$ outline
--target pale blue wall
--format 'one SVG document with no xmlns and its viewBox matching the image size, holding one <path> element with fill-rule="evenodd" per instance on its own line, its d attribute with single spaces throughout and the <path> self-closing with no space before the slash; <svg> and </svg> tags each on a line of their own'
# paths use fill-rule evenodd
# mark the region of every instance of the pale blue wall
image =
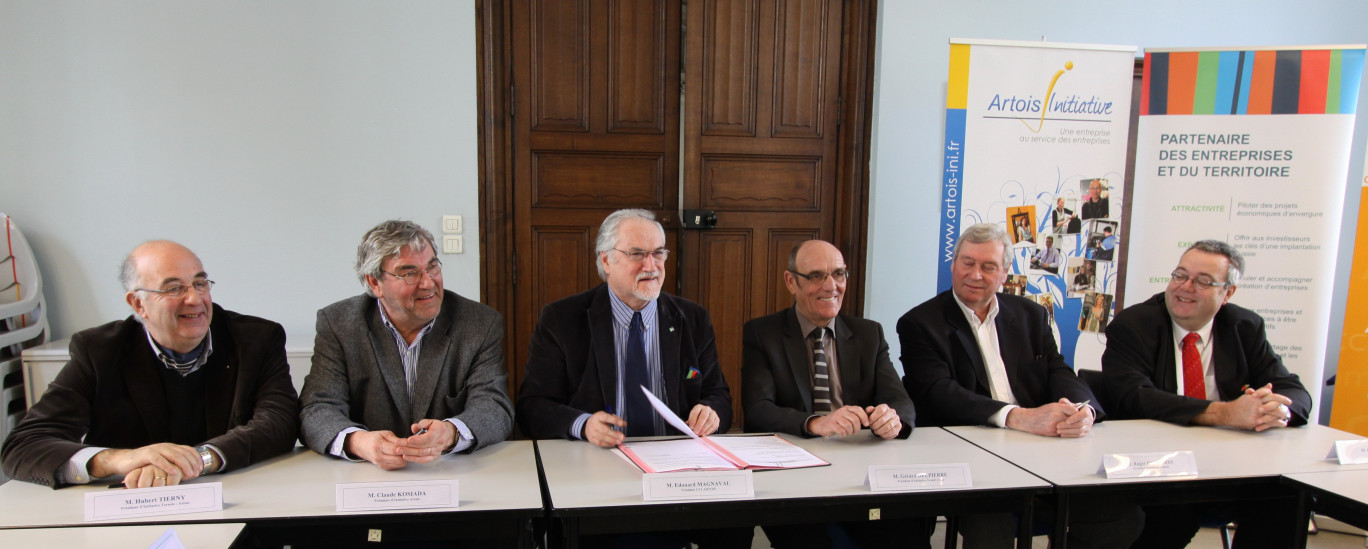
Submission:
<svg viewBox="0 0 1368 549">
<path fill-rule="evenodd" d="M 0 210 L 13 216 L 38 251 L 56 337 L 128 314 L 115 273 L 124 254 L 140 240 L 171 237 L 197 250 L 216 285 L 214 299 L 225 307 L 283 322 L 294 345 L 310 345 L 316 309 L 362 290 L 350 270 L 356 246 L 365 230 L 388 217 L 406 217 L 437 233 L 442 214 L 464 215 L 466 254 L 444 256 L 446 288 L 479 299 L 474 1 L 369 2 L 326 0 L 199 2 L 155 0 L 93 2 L 0 0 Z"/>
</svg>

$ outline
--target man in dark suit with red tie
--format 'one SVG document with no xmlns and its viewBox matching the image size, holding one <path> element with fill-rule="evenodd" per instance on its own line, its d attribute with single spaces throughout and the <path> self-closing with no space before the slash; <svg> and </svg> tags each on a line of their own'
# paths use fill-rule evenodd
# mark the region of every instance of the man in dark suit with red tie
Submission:
<svg viewBox="0 0 1368 549">
<path fill-rule="evenodd" d="M 1226 242 L 1203 240 L 1192 244 L 1182 255 L 1165 291 L 1120 312 L 1106 330 L 1108 341 L 1102 360 L 1109 395 L 1114 399 L 1113 413 L 1118 417 L 1156 419 L 1183 425 L 1211 425 L 1257 431 L 1306 424 L 1312 400 L 1296 375 L 1289 372 L 1267 340 L 1263 319 L 1257 313 L 1230 303 L 1245 265 L 1242 255 Z M 1184 547 L 1195 533 L 1202 516 L 1231 517 L 1240 523 L 1234 547 L 1288 547 L 1298 532 L 1291 509 L 1265 500 L 1246 504 L 1240 502 L 1210 506 L 1158 506 L 1146 508 L 1146 528 L 1135 547 Z"/>
</svg>

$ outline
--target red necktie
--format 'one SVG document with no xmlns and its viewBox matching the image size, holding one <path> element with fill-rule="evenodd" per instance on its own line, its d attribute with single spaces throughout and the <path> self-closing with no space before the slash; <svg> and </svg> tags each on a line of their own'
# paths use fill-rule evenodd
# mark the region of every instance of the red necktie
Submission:
<svg viewBox="0 0 1368 549">
<path fill-rule="evenodd" d="M 1200 338 L 1197 333 L 1188 333 L 1182 341 L 1182 349 L 1185 396 L 1202 399 L 1207 399 L 1205 388 L 1204 375 L 1200 354 L 1197 348 L 1197 343 Z"/>
</svg>

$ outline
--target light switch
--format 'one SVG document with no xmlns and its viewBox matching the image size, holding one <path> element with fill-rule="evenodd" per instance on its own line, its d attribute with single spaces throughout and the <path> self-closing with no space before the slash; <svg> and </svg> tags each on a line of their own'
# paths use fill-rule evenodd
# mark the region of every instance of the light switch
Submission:
<svg viewBox="0 0 1368 549">
<path fill-rule="evenodd" d="M 443 254 L 459 254 L 463 253 L 463 236 L 459 235 L 443 235 Z"/>
<path fill-rule="evenodd" d="M 446 234 L 459 234 L 463 232 L 463 218 L 459 215 L 444 215 L 442 218 L 442 232 Z"/>
</svg>

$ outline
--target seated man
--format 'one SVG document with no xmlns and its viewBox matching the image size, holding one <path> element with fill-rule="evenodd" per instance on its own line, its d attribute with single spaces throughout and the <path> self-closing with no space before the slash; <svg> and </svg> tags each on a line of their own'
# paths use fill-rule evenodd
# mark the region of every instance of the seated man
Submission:
<svg viewBox="0 0 1368 549">
<path fill-rule="evenodd" d="M 642 386 L 663 402 L 699 436 L 728 430 L 732 413 L 730 391 L 718 364 L 714 334 L 708 311 L 691 301 L 661 292 L 669 250 L 665 248 L 665 233 L 650 211 L 627 208 L 610 214 L 600 226 L 595 248 L 598 272 L 607 283 L 548 304 L 543 310 L 534 331 L 517 404 L 518 425 L 529 438 L 583 440 L 606 449 L 621 443 L 625 437 L 678 434 L 650 407 Z M 702 546 L 749 547 L 753 527 L 718 531 L 697 531 L 591 540 L 581 545 L 616 544 L 620 546 L 682 542 L 686 537 Z"/>
<path fill-rule="evenodd" d="M 1080 379 L 1058 351 L 1044 308 L 1025 298 L 997 293 L 1007 275 L 1007 254 L 1011 244 L 1003 230 L 994 224 L 975 224 L 964 231 L 956 245 L 952 265 L 952 288 L 911 309 L 898 322 L 906 390 L 917 407 L 917 426 L 991 425 L 1051 437 L 1086 437 L 1102 411 L 1088 386 Z M 1070 547 L 1125 548 L 1138 533 L 1140 521 L 1138 508 L 1101 507 L 1075 511 L 1068 537 Z M 1016 533 L 1015 521 L 1009 514 L 962 516 L 965 547 L 1007 547 Z"/>
<path fill-rule="evenodd" d="M 1165 291 L 1118 313 L 1106 330 L 1108 344 L 1101 360 L 1109 392 L 1116 400 L 1116 412 L 1119 417 L 1156 419 L 1183 425 L 1209 425 L 1258 431 L 1306 424 L 1312 401 L 1296 375 L 1289 372 L 1267 340 L 1263 319 L 1256 313 L 1229 302 L 1245 266 L 1242 255 L 1227 243 L 1204 239 L 1191 245 L 1182 255 Z M 1303 532 L 1290 508 L 1266 502 L 1238 504 L 1147 506 L 1145 531 L 1136 547 L 1184 547 L 1196 532 L 1201 515 L 1213 515 L 1239 521 L 1235 545 L 1287 547 Z"/>
<path fill-rule="evenodd" d="M 746 432 L 781 432 L 799 436 L 842 437 L 867 429 L 880 439 L 907 438 L 911 433 L 915 417 L 913 407 L 890 361 L 881 326 L 875 321 L 839 314 L 849 275 L 840 250 L 825 241 L 811 240 L 793 247 L 783 281 L 795 300 L 794 307 L 748 321 L 744 327 L 743 396 Z M 906 546 L 919 530 L 925 540 L 929 521 L 866 521 L 842 523 L 838 525 L 862 547 Z M 773 548 L 830 546 L 826 524 L 765 526 L 764 530 Z"/>
<path fill-rule="evenodd" d="M 506 392 L 506 375 L 502 358 L 502 318 L 495 310 L 443 289 L 442 262 L 436 257 L 432 234 L 412 222 L 390 220 L 369 230 L 358 247 L 355 270 L 367 293 L 335 303 L 319 310 L 311 370 L 302 389 L 301 436 L 305 444 L 319 453 L 356 461 L 367 461 L 387 471 L 433 460 L 443 455 L 471 451 L 504 440 L 512 430 L 512 407 Z"/>
<path fill-rule="evenodd" d="M 286 362 L 284 329 L 277 323 L 225 310 L 211 302 L 212 285 L 197 256 L 181 245 L 167 241 L 150 241 L 136 247 L 124 260 L 120 276 L 133 316 L 80 332 L 72 336 L 69 361 L 4 443 L 2 463 L 7 476 L 56 488 L 119 475 L 129 488 L 174 485 L 201 475 L 239 469 L 292 449 L 296 435 L 299 405 Z"/>
<path fill-rule="evenodd" d="M 1060 251 L 1054 247 L 1054 240 L 1053 236 L 1047 237 L 1045 246 L 1037 251 L 1033 256 L 1030 263 L 1032 269 L 1051 271 L 1057 273 L 1059 265 L 1062 261 L 1062 257 Z"/>
</svg>

